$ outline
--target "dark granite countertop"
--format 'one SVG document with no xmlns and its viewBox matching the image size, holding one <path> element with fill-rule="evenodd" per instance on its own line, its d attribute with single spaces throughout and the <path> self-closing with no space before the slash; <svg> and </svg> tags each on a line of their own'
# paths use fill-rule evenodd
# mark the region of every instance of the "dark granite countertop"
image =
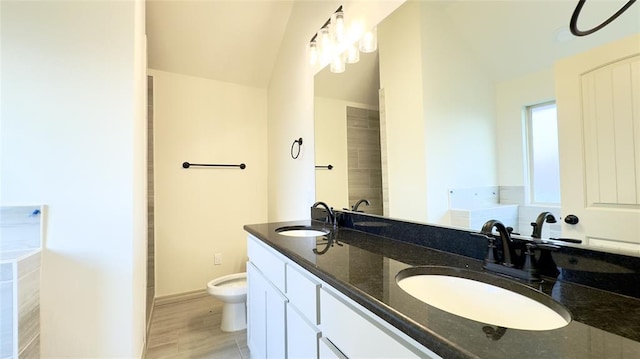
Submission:
<svg viewBox="0 0 640 359">
<path fill-rule="evenodd" d="M 553 330 L 535 331 L 508 329 L 502 335 L 489 335 L 485 333 L 488 325 L 451 314 L 426 304 L 403 291 L 397 284 L 395 277 L 400 270 L 414 266 L 429 265 L 444 266 L 482 271 L 482 260 L 384 237 L 344 227 L 333 230 L 335 241 L 331 247 L 323 237 L 290 237 L 278 234 L 275 229 L 285 226 L 301 225 L 321 227 L 321 223 L 308 220 L 301 221 L 246 225 L 245 230 L 417 341 L 444 358 L 640 358 L 640 299 L 563 280 L 548 280 L 537 288 L 565 306 L 572 315 L 572 321 L 565 327 Z"/>
</svg>

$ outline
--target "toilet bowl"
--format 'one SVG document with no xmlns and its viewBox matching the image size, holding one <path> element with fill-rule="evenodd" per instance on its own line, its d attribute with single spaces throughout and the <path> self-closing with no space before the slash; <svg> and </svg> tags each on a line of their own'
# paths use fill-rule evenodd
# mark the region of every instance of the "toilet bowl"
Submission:
<svg viewBox="0 0 640 359">
<path fill-rule="evenodd" d="M 209 294 L 217 298 L 223 302 L 223 309 L 221 327 L 221 331 L 229 332 L 241 330 L 246 328 L 246 303 L 247 285 L 246 272 L 222 276 L 207 283 L 207 290 Z"/>
</svg>

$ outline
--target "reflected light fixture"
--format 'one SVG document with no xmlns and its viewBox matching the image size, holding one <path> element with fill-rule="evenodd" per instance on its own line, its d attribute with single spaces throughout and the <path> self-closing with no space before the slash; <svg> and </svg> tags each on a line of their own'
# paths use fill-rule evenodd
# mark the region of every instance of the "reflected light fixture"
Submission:
<svg viewBox="0 0 640 359">
<path fill-rule="evenodd" d="M 340 7 L 332 16 L 330 22 L 333 33 L 333 39 L 336 43 L 340 44 L 345 42 L 345 32 L 344 13 Z"/>
<path fill-rule="evenodd" d="M 357 63 L 360 58 L 360 51 L 365 52 L 371 52 L 376 51 L 377 47 L 376 29 L 375 28 L 365 34 L 365 37 L 359 40 L 353 37 L 357 35 L 346 29 L 345 16 L 341 5 L 322 26 L 318 32 L 314 35 L 308 45 L 308 56 L 310 64 L 314 66 L 319 65 L 321 66 L 330 65 L 331 72 L 338 73 L 344 72 L 347 64 Z"/>
<path fill-rule="evenodd" d="M 346 54 L 346 62 L 350 64 L 353 64 L 358 62 L 360 58 L 360 53 L 359 49 L 354 45 L 356 44 L 351 44 L 347 47 Z"/>
<path fill-rule="evenodd" d="M 369 53 L 373 52 L 377 50 L 377 29 L 373 28 L 364 34 L 364 35 L 360 41 L 359 46 L 360 51 L 364 53 Z"/>
<path fill-rule="evenodd" d="M 309 60 L 311 65 L 315 65 L 318 63 L 319 59 L 319 51 L 316 40 L 314 38 L 309 44 L 308 50 L 308 54 Z"/>
<path fill-rule="evenodd" d="M 328 27 L 322 27 L 317 34 L 319 45 L 320 62 L 322 66 L 326 65 L 331 61 L 334 49 L 334 44 L 331 38 L 330 33 Z"/>
<path fill-rule="evenodd" d="M 345 57 L 345 53 L 344 52 L 342 53 L 335 53 L 333 57 L 330 64 L 330 71 L 334 73 L 342 73 L 345 71 L 346 67 Z"/>
</svg>

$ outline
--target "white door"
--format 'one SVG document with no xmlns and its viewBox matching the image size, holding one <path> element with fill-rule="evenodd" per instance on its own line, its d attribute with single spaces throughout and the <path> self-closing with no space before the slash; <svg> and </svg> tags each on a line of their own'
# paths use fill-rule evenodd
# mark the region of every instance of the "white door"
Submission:
<svg viewBox="0 0 640 359">
<path fill-rule="evenodd" d="M 589 245 L 640 251 L 640 34 L 638 34 L 557 62 L 555 68 L 558 117 L 561 184 L 562 217 L 566 222 L 568 215 L 575 215 L 579 220 L 577 224 L 562 223 L 563 237 L 582 239 L 584 243 Z"/>
</svg>

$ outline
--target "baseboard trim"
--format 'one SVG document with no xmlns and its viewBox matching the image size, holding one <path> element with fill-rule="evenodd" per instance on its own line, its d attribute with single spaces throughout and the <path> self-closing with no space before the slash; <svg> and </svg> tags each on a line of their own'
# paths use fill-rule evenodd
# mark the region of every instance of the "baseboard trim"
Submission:
<svg viewBox="0 0 640 359">
<path fill-rule="evenodd" d="M 203 289 L 204 290 L 199 290 L 181 293 L 164 296 L 154 298 L 154 306 L 160 306 L 193 299 L 204 297 L 208 295 L 207 291 Z"/>
</svg>

